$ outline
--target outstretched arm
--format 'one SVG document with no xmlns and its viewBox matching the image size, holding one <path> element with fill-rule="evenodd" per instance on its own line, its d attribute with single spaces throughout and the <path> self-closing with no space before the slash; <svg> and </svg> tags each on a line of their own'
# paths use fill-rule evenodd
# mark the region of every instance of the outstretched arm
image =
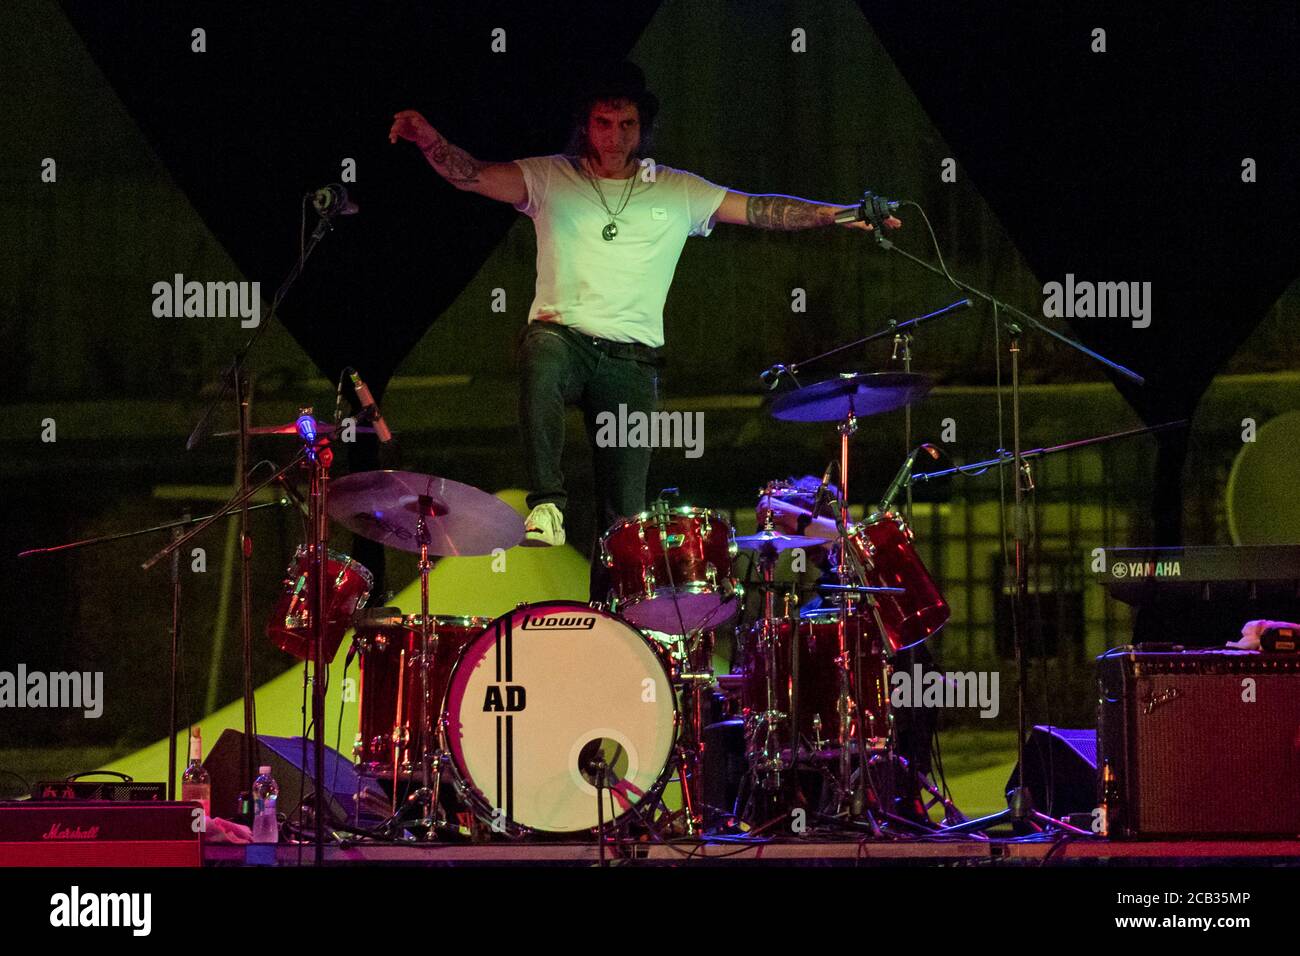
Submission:
<svg viewBox="0 0 1300 956">
<path fill-rule="evenodd" d="M 396 143 L 399 138 L 414 142 L 435 171 L 457 189 L 476 192 L 487 197 L 517 205 L 527 200 L 527 191 L 522 172 L 515 163 L 488 163 L 477 160 L 466 151 L 450 143 L 416 111 L 406 110 L 396 114 L 389 136 L 390 143 Z"/>
<path fill-rule="evenodd" d="M 753 226 L 765 229 L 791 231 L 833 225 L 836 215 L 855 206 L 819 203 L 795 197 L 772 194 L 749 194 L 729 190 L 715 215 L 716 221 Z M 871 230 L 871 223 L 858 222 L 845 224 L 850 227 Z M 891 217 L 885 221 L 894 229 L 902 223 Z"/>
</svg>

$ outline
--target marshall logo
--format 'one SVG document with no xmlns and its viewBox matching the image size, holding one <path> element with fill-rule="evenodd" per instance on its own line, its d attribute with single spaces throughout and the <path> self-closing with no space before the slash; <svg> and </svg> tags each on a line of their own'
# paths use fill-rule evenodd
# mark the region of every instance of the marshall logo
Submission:
<svg viewBox="0 0 1300 956">
<path fill-rule="evenodd" d="M 522 627 L 526 629 L 593 629 L 596 620 L 596 616 L 534 616 L 530 615 L 525 617 Z"/>
<path fill-rule="evenodd" d="M 86 828 L 61 826 L 56 822 L 51 825 L 50 829 L 41 836 L 41 840 L 94 840 L 99 838 L 99 826 L 93 826 Z"/>
<path fill-rule="evenodd" d="M 1111 567 L 1111 573 L 1114 578 L 1150 578 L 1181 577 L 1181 566 L 1179 561 L 1163 562 L 1114 562 Z"/>
</svg>

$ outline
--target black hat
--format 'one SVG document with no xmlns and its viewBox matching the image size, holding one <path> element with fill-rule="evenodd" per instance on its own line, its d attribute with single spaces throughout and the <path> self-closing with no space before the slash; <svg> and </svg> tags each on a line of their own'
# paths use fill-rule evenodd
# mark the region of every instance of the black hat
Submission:
<svg viewBox="0 0 1300 956">
<path fill-rule="evenodd" d="M 576 123 L 584 124 L 593 104 L 602 101 L 625 99 L 632 101 L 637 105 L 642 126 L 647 128 L 652 125 L 659 108 L 659 99 L 647 89 L 643 71 L 629 60 L 601 66 L 591 72 L 574 103 L 574 118 Z"/>
</svg>

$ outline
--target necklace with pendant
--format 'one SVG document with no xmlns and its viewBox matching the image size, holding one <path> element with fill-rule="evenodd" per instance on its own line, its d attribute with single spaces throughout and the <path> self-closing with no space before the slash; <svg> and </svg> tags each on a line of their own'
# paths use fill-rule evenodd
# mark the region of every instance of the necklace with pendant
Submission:
<svg viewBox="0 0 1300 956">
<path fill-rule="evenodd" d="M 635 173 L 630 177 L 621 197 L 621 203 L 616 211 L 612 211 L 606 201 L 600 186 L 596 178 L 584 169 L 584 173 L 595 190 L 602 206 L 609 217 L 609 221 L 602 229 L 602 238 L 606 241 L 613 241 L 618 234 L 618 229 L 615 220 L 624 210 L 630 200 L 635 184 Z"/>
</svg>

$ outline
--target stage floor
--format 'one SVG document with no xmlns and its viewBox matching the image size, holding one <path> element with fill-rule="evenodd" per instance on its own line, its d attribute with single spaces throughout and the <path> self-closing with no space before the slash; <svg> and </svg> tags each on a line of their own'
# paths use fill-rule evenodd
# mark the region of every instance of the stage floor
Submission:
<svg viewBox="0 0 1300 956">
<path fill-rule="evenodd" d="M 605 858 L 610 864 L 649 866 L 763 864 L 795 866 L 931 866 L 940 865 L 1167 866 L 1248 864 L 1272 866 L 1300 866 L 1300 839 L 1113 841 L 1101 839 L 1007 839 L 973 840 L 946 838 L 904 841 L 791 839 L 752 843 L 744 840 L 676 841 L 670 843 L 606 845 Z M 593 843 L 523 842 L 492 844 L 361 844 L 330 846 L 324 849 L 325 865 L 437 866 L 590 866 L 600 864 L 600 847 Z M 206 866 L 239 866 L 245 864 L 244 847 L 212 844 L 203 851 Z M 281 845 L 276 853 L 279 865 L 313 865 L 313 846 Z"/>
</svg>

